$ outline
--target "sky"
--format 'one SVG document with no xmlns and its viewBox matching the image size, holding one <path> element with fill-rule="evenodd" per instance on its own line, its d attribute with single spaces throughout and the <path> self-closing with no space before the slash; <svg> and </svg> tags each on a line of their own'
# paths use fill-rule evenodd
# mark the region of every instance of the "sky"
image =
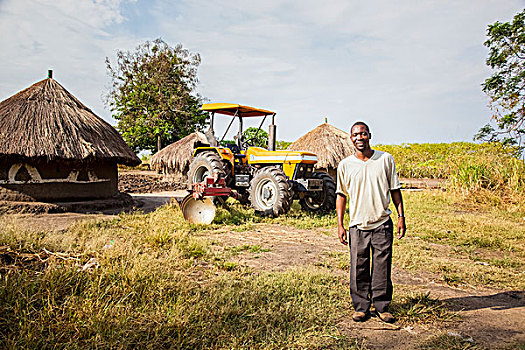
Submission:
<svg viewBox="0 0 525 350">
<path fill-rule="evenodd" d="M 0 0 L 0 101 L 47 77 L 47 69 L 53 69 L 55 79 L 101 117 L 111 124 L 117 125 L 103 99 L 110 82 L 105 63 L 106 56 L 114 63 L 117 50 L 132 51 L 147 40 L 161 38 L 171 45 L 180 44 L 201 56 L 198 92 L 212 102 L 227 102 L 259 107 L 276 111 L 277 136 L 279 140 L 293 141 L 325 121 L 345 131 L 357 120 L 368 122 L 372 132 L 372 143 L 391 144 L 437 142 L 472 141 L 473 135 L 492 118 L 488 99 L 481 90 L 481 84 L 492 72 L 484 63 L 489 50 L 483 45 L 488 24 L 509 21 L 525 7 L 525 0 L 377 0 L 369 1 L 343 0 L 269 0 L 265 1 L 237 0 Z M 218 134 L 229 120 L 216 118 Z"/>
</svg>

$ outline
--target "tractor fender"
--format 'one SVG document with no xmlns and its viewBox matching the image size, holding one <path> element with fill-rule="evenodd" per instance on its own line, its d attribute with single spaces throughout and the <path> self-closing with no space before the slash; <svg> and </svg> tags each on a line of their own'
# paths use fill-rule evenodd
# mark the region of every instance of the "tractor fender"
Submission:
<svg viewBox="0 0 525 350">
<path fill-rule="evenodd" d="M 193 155 L 193 157 L 203 152 L 207 152 L 210 151 L 216 152 L 221 158 L 222 159 L 230 162 L 233 167 L 234 159 L 234 155 L 230 149 L 226 147 L 198 147 L 194 150 Z"/>
</svg>

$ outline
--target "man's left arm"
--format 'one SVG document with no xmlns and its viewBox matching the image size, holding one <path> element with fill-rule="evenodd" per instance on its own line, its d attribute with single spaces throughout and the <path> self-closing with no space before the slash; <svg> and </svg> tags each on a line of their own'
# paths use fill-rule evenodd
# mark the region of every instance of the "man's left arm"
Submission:
<svg viewBox="0 0 525 350">
<path fill-rule="evenodd" d="M 393 189 L 395 190 L 391 190 L 391 194 L 392 200 L 396 208 L 398 214 L 397 233 L 397 238 L 400 239 L 405 236 L 406 228 L 405 217 L 404 210 L 403 201 L 400 189 Z"/>
</svg>

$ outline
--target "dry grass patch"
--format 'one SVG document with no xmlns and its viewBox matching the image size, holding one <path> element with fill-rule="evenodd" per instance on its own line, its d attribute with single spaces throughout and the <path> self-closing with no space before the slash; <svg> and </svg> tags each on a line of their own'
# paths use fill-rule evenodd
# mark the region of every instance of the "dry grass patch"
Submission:
<svg viewBox="0 0 525 350">
<path fill-rule="evenodd" d="M 427 191 L 425 192 L 410 192 L 405 194 L 408 230 L 406 239 L 395 241 L 395 263 L 403 268 L 419 272 L 424 271 L 440 275 L 443 281 L 453 285 L 468 284 L 474 286 L 485 286 L 515 288 L 525 289 L 525 276 L 523 272 L 525 265 L 525 230 L 524 219 L 518 214 L 495 208 L 482 210 L 476 212 L 460 210 L 457 199 L 445 192 L 437 191 Z"/>
<path fill-rule="evenodd" d="M 0 245 L 6 245 L 15 250 L 36 253 L 45 249 L 84 257 L 82 261 L 49 261 L 43 271 L 13 270 L 0 274 L 0 345 L 5 348 L 83 348 L 87 347 L 211 349 L 250 348 L 270 349 L 291 348 L 352 348 L 352 341 L 339 333 L 334 325 L 346 309 L 346 287 L 330 274 L 308 269 L 281 273 L 252 272 L 228 262 L 226 254 L 213 253 L 203 231 L 214 228 L 189 225 L 184 222 L 177 208 L 164 207 L 151 214 L 123 214 L 114 220 L 81 222 L 64 231 L 23 231 L 12 225 L 0 228 Z M 259 252 L 263 248 L 250 246 L 239 250 Z M 93 258 L 96 263 L 83 271 L 82 265 Z"/>
</svg>

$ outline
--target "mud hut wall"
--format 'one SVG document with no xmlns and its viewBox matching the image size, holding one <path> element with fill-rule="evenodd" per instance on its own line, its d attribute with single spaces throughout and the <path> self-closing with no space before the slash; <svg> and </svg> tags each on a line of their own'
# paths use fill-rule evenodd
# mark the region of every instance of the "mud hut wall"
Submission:
<svg viewBox="0 0 525 350">
<path fill-rule="evenodd" d="M 61 161 L 41 162 L 30 162 L 10 161 L 2 160 L 0 164 L 0 198 L 6 200 L 38 200 L 42 201 L 65 200 L 78 200 L 110 197 L 118 193 L 118 183 L 117 164 L 112 162 L 70 163 Z"/>
</svg>

